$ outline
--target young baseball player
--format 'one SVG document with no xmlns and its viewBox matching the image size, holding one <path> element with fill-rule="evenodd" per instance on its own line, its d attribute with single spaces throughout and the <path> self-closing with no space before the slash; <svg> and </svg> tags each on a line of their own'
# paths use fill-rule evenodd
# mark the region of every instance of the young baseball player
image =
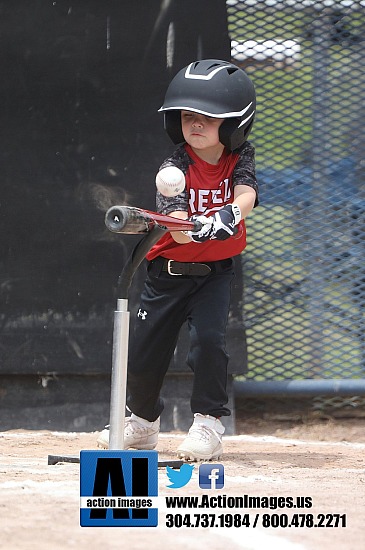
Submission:
<svg viewBox="0 0 365 550">
<path fill-rule="evenodd" d="M 253 146 L 247 140 L 255 115 L 255 92 L 253 84 L 244 71 L 229 62 L 210 59 L 195 62 L 178 72 L 169 85 L 161 111 L 164 115 L 165 129 L 177 148 L 161 167 L 178 166 L 186 176 L 186 189 L 176 197 L 166 197 L 157 191 L 157 211 L 180 218 L 189 218 L 202 222 L 201 231 L 166 233 L 148 253 L 147 276 L 130 344 L 128 372 L 127 405 L 132 414 L 126 420 L 124 439 L 126 448 L 153 449 L 157 445 L 161 414 L 164 407 L 160 391 L 176 345 L 181 327 L 187 320 L 190 337 L 190 347 L 187 362 L 194 374 L 191 401 L 193 422 L 188 434 L 177 450 L 178 458 L 191 461 L 218 459 L 223 452 L 222 441 L 224 427 L 220 419 L 230 414 L 226 389 L 228 357 L 225 344 L 226 328 L 229 310 L 231 282 L 234 276 L 232 257 L 240 254 L 246 246 L 245 218 L 258 203 Z M 108 448 L 109 432 L 107 428 L 99 435 L 98 444 Z"/>
</svg>

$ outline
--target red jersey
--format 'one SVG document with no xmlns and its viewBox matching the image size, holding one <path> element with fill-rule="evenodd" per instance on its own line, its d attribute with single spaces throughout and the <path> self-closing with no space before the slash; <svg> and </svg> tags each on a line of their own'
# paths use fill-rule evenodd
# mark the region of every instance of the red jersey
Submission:
<svg viewBox="0 0 365 550">
<path fill-rule="evenodd" d="M 156 196 L 156 208 L 159 213 L 168 214 L 175 211 L 186 211 L 189 217 L 194 214 L 203 214 L 209 217 L 225 205 L 233 202 L 233 190 L 236 185 L 248 185 L 254 188 L 257 194 L 257 185 L 255 173 L 254 149 L 249 142 L 245 142 L 243 146 L 235 152 L 229 152 L 225 149 L 217 165 L 205 162 L 196 155 L 189 145 L 185 144 L 178 147 L 170 158 L 165 160 L 160 169 L 168 166 L 175 165 L 183 171 L 186 179 L 186 187 L 184 191 L 175 197 L 165 197 L 158 192 Z M 246 230 L 244 220 L 240 221 L 237 234 L 224 241 L 214 239 L 199 243 L 192 242 L 184 244 L 176 243 L 168 231 L 153 247 L 146 256 L 149 261 L 160 255 L 165 258 L 183 262 L 210 262 L 225 259 L 240 254 L 246 246 Z"/>
</svg>

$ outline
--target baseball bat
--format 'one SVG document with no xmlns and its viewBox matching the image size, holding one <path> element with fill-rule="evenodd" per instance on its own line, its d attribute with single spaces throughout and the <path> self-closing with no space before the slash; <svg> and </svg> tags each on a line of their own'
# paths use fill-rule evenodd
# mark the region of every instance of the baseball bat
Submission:
<svg viewBox="0 0 365 550">
<path fill-rule="evenodd" d="M 147 210 L 135 207 L 121 205 L 117 205 L 108 209 L 105 216 L 105 225 L 111 232 L 127 234 L 136 234 L 147 233 L 151 231 L 153 227 L 157 226 L 168 231 L 186 231 L 190 230 L 199 231 L 201 227 L 201 223 L 184 220 L 161 214 Z"/>
</svg>

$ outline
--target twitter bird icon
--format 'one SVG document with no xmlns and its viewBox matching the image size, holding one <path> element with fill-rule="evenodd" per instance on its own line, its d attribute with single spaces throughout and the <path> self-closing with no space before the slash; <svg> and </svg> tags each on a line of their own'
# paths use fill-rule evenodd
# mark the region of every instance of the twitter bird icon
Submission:
<svg viewBox="0 0 365 550">
<path fill-rule="evenodd" d="M 166 471 L 168 479 L 169 479 L 170 485 L 167 485 L 168 488 L 176 488 L 174 489 L 180 488 L 186 485 L 190 481 L 194 467 L 194 465 L 187 464 L 183 464 L 179 470 L 174 469 L 166 465 Z"/>
</svg>

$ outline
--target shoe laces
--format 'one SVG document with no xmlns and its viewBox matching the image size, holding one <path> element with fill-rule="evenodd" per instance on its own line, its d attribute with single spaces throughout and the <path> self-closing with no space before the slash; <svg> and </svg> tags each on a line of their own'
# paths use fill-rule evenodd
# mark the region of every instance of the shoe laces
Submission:
<svg viewBox="0 0 365 550">
<path fill-rule="evenodd" d="M 131 434 L 138 434 L 145 433 L 147 432 L 149 428 L 140 424 L 139 422 L 134 419 L 130 417 L 126 417 L 125 420 L 125 428 L 129 428 L 128 429 Z"/>
<path fill-rule="evenodd" d="M 221 438 L 219 434 L 213 429 L 201 423 L 197 424 L 193 424 L 189 430 L 189 435 L 196 437 L 205 441 L 209 441 L 213 435 L 221 442 Z"/>
</svg>

